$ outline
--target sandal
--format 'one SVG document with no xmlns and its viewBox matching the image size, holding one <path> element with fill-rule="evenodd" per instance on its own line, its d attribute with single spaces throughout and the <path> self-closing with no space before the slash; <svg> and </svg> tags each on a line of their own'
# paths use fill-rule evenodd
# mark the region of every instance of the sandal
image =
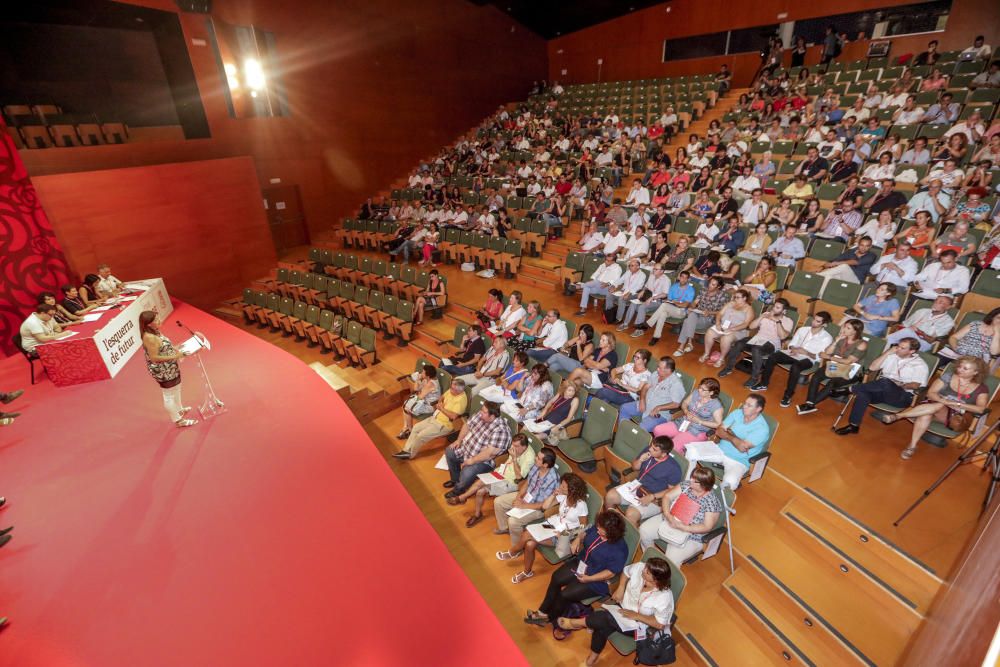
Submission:
<svg viewBox="0 0 1000 667">
<path fill-rule="evenodd" d="M 485 516 L 481 514 L 477 515 L 474 515 L 468 519 L 465 525 L 468 529 L 476 525 L 483 520 Z"/>
<path fill-rule="evenodd" d="M 549 623 L 549 619 L 547 615 L 535 610 L 527 610 L 526 614 L 523 620 L 527 624 L 543 626 Z"/>
<path fill-rule="evenodd" d="M 180 419 L 175 422 L 176 426 L 179 428 L 189 427 L 197 424 L 199 420 L 193 419 Z"/>
<path fill-rule="evenodd" d="M 408 429 L 404 429 L 395 437 L 399 440 L 404 440 L 408 438 L 410 434 L 410 430 Z"/>
<path fill-rule="evenodd" d="M 514 554 L 509 551 L 499 551 L 495 553 L 497 560 L 504 561 L 511 560 L 516 558 L 521 554 Z"/>
<path fill-rule="evenodd" d="M 721 357 L 715 361 L 712 365 L 716 368 L 721 368 L 724 362 L 723 358 Z"/>
<path fill-rule="evenodd" d="M 909 460 L 916 453 L 917 449 L 915 446 L 910 446 L 901 451 L 900 458 L 903 460 Z"/>
<path fill-rule="evenodd" d="M 900 419 L 899 415 L 893 414 L 883 414 L 880 418 L 883 424 L 890 425 L 894 423 Z"/>
<path fill-rule="evenodd" d="M 528 572 L 522 571 L 513 576 L 511 580 L 513 584 L 518 584 L 534 576 L 534 571 Z"/>
<path fill-rule="evenodd" d="M 708 360 L 708 356 L 707 354 L 703 354 L 703 355 L 699 357 L 698 362 L 700 363 L 704 363 Z"/>
<path fill-rule="evenodd" d="M 453 506 L 465 504 L 467 500 L 462 498 L 459 496 L 454 496 L 447 499 L 447 503 Z"/>
</svg>

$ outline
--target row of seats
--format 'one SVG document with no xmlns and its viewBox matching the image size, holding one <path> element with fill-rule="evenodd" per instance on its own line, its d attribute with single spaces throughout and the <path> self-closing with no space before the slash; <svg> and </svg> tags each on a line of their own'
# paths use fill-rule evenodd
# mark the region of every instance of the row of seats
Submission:
<svg viewBox="0 0 1000 667">
<path fill-rule="evenodd" d="M 128 142 L 128 128 L 124 123 L 117 121 L 102 121 L 94 114 L 64 114 L 56 105 L 9 105 L 2 108 L 9 126 L 9 131 L 20 148 L 38 149 L 56 147 L 88 146 L 106 144 L 121 144 Z"/>
<path fill-rule="evenodd" d="M 377 363 L 376 340 L 376 330 L 350 318 L 351 314 L 362 314 L 353 312 L 345 315 L 337 314 L 332 310 L 322 309 L 318 306 L 273 293 L 244 289 L 242 310 L 247 323 L 256 323 L 262 328 L 268 327 L 273 331 L 282 331 L 289 336 L 295 336 L 300 340 L 309 342 L 310 346 L 321 346 L 340 358 L 348 358 L 352 364 L 365 368 Z"/>
</svg>

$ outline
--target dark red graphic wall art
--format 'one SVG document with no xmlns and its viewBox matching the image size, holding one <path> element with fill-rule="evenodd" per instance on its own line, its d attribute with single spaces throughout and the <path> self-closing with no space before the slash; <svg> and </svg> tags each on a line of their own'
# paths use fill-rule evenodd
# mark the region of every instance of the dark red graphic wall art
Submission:
<svg viewBox="0 0 1000 667">
<path fill-rule="evenodd" d="M 42 208 L 27 172 L 4 122 L 0 118 L 0 351 L 5 355 L 17 354 L 12 339 L 19 329 L 21 323 L 34 307 L 40 292 L 49 290 L 59 296 L 59 287 L 71 281 L 67 262 L 50 222 Z"/>
</svg>

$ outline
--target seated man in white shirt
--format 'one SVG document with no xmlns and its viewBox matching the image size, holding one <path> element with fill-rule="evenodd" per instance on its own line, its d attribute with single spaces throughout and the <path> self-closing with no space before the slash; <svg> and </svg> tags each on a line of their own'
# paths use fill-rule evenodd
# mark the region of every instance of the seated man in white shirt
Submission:
<svg viewBox="0 0 1000 667">
<path fill-rule="evenodd" d="M 741 175 L 736 178 L 732 184 L 734 198 L 738 200 L 744 200 L 750 197 L 754 190 L 761 188 L 761 184 L 758 178 L 752 174 L 752 168 L 749 164 L 742 168 Z"/>
<path fill-rule="evenodd" d="M 810 368 L 819 360 L 819 356 L 834 340 L 825 327 L 831 320 L 831 316 L 826 310 L 815 313 L 807 326 L 800 327 L 792 337 L 785 350 L 778 350 L 771 354 L 764 365 L 759 382 L 751 387 L 751 391 L 757 392 L 766 391 L 773 373 L 778 364 L 788 364 L 788 378 L 781 402 L 781 407 L 789 407 L 801 373 Z"/>
<path fill-rule="evenodd" d="M 942 137 L 942 141 L 946 141 L 952 136 L 960 133 L 965 135 L 969 144 L 976 144 L 981 140 L 986 130 L 985 126 L 982 121 L 982 114 L 977 110 L 972 111 L 968 117 L 952 126 Z"/>
<path fill-rule="evenodd" d="M 949 248 L 939 254 L 939 262 L 928 263 L 920 273 L 914 278 L 914 297 L 926 299 L 936 299 L 938 295 L 943 294 L 957 296 L 968 292 L 971 278 L 969 269 L 962 265 L 957 264 L 957 254 L 955 250 Z"/>
<path fill-rule="evenodd" d="M 628 328 L 630 320 L 638 326 L 646 321 L 647 312 L 651 310 L 655 311 L 667 296 L 669 292 L 671 284 L 670 278 L 665 274 L 663 267 L 659 264 L 655 264 L 651 273 L 646 282 L 643 292 L 633 297 L 632 301 L 639 301 L 639 303 L 630 302 L 624 317 L 618 327 L 618 331 L 624 331 Z"/>
<path fill-rule="evenodd" d="M 639 226 L 647 227 L 649 220 L 649 215 L 646 204 L 639 204 L 637 209 L 628 219 L 628 234 L 635 234 L 636 230 Z"/>
<path fill-rule="evenodd" d="M 870 403 L 884 403 L 899 408 L 906 408 L 913 402 L 914 392 L 927 385 L 929 377 L 929 368 L 922 358 L 917 355 L 921 343 L 915 338 L 907 338 L 890 347 L 870 365 L 870 371 L 881 371 L 880 377 L 874 381 L 853 385 L 848 389 L 854 397 L 848 424 L 834 431 L 841 436 L 858 433 L 864 416 Z"/>
<path fill-rule="evenodd" d="M 38 358 L 37 345 L 69 336 L 71 332 L 64 332 L 54 318 L 55 306 L 45 304 L 41 304 L 36 307 L 35 312 L 28 316 L 21 325 L 19 331 L 21 338 L 21 348 L 32 358 Z"/>
<path fill-rule="evenodd" d="M 641 180 L 635 179 L 626 199 L 626 205 L 636 207 L 640 204 L 650 204 L 649 190 L 642 186 Z"/>
<path fill-rule="evenodd" d="M 628 269 L 614 284 L 607 297 L 606 310 L 613 310 L 617 304 L 617 308 L 615 318 L 617 322 L 622 320 L 629 302 L 640 295 L 646 284 L 647 276 L 640 268 L 640 261 L 632 258 L 628 263 Z"/>
<path fill-rule="evenodd" d="M 119 295 L 124 285 L 120 280 L 113 276 L 109 264 L 103 263 L 98 265 L 98 273 L 100 280 L 97 284 L 98 297 L 107 298 Z"/>
<path fill-rule="evenodd" d="M 745 199 L 739 210 L 739 214 L 745 224 L 752 229 L 760 222 L 765 221 L 768 211 L 768 204 L 762 199 L 763 193 L 759 186 L 752 190 L 750 199 Z"/>
<path fill-rule="evenodd" d="M 535 340 L 536 347 L 526 350 L 527 355 L 536 361 L 545 362 L 561 348 L 568 341 L 568 330 L 565 322 L 560 319 L 560 311 L 553 309 L 547 312 L 538 335 Z"/>
<path fill-rule="evenodd" d="M 833 129 L 826 132 L 824 140 L 818 143 L 817 147 L 819 151 L 819 155 L 829 161 L 838 159 L 843 149 L 843 144 L 837 138 L 836 132 Z"/>
<path fill-rule="evenodd" d="M 904 240 L 897 244 L 894 254 L 885 254 L 873 264 L 869 272 L 875 279 L 876 284 L 887 282 L 892 283 L 902 290 L 905 291 L 914 280 L 919 270 L 917 262 L 910 256 L 911 244 Z"/>
<path fill-rule="evenodd" d="M 637 259 L 641 259 L 649 254 L 650 242 L 649 238 L 645 233 L 645 227 L 641 225 L 635 228 L 635 233 L 620 250 L 623 259 L 628 260 Z"/>
<path fill-rule="evenodd" d="M 586 315 L 589 302 L 591 296 L 607 296 L 610 290 L 618 281 L 622 274 L 621 268 L 616 262 L 616 254 L 606 254 L 602 265 L 597 268 L 591 276 L 589 281 L 583 285 L 580 307 L 577 315 Z"/>
<path fill-rule="evenodd" d="M 948 311 L 954 304 L 954 297 L 942 294 L 933 301 L 930 308 L 922 308 L 914 311 L 902 321 L 903 327 L 887 336 L 888 343 L 894 345 L 899 343 L 906 338 L 917 338 L 920 343 L 920 352 L 929 351 L 934 343 L 940 338 L 949 334 L 954 326 L 954 320 Z"/>
<path fill-rule="evenodd" d="M 621 231 L 617 223 L 611 222 L 608 226 L 608 230 L 604 237 L 604 242 L 600 252 L 607 256 L 617 257 L 619 250 L 623 248 L 628 240 L 628 235 Z"/>
<path fill-rule="evenodd" d="M 990 45 L 986 44 L 983 35 L 978 35 L 975 38 L 972 46 L 966 48 L 960 53 L 960 57 L 963 55 L 971 55 L 977 59 L 982 60 L 988 60 L 992 52 Z"/>
</svg>

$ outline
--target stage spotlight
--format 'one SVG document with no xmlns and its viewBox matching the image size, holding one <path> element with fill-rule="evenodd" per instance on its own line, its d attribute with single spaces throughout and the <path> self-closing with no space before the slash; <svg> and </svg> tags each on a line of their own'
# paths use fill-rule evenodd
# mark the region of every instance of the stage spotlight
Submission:
<svg viewBox="0 0 1000 667">
<path fill-rule="evenodd" d="M 259 61 L 253 58 L 249 58 L 245 60 L 243 70 L 246 83 L 251 89 L 256 91 L 263 90 L 266 86 L 266 77 L 262 66 Z"/>
<path fill-rule="evenodd" d="M 238 71 L 235 65 L 231 63 L 225 63 L 224 68 L 230 90 L 236 90 L 240 88 L 240 81 Z"/>
</svg>

